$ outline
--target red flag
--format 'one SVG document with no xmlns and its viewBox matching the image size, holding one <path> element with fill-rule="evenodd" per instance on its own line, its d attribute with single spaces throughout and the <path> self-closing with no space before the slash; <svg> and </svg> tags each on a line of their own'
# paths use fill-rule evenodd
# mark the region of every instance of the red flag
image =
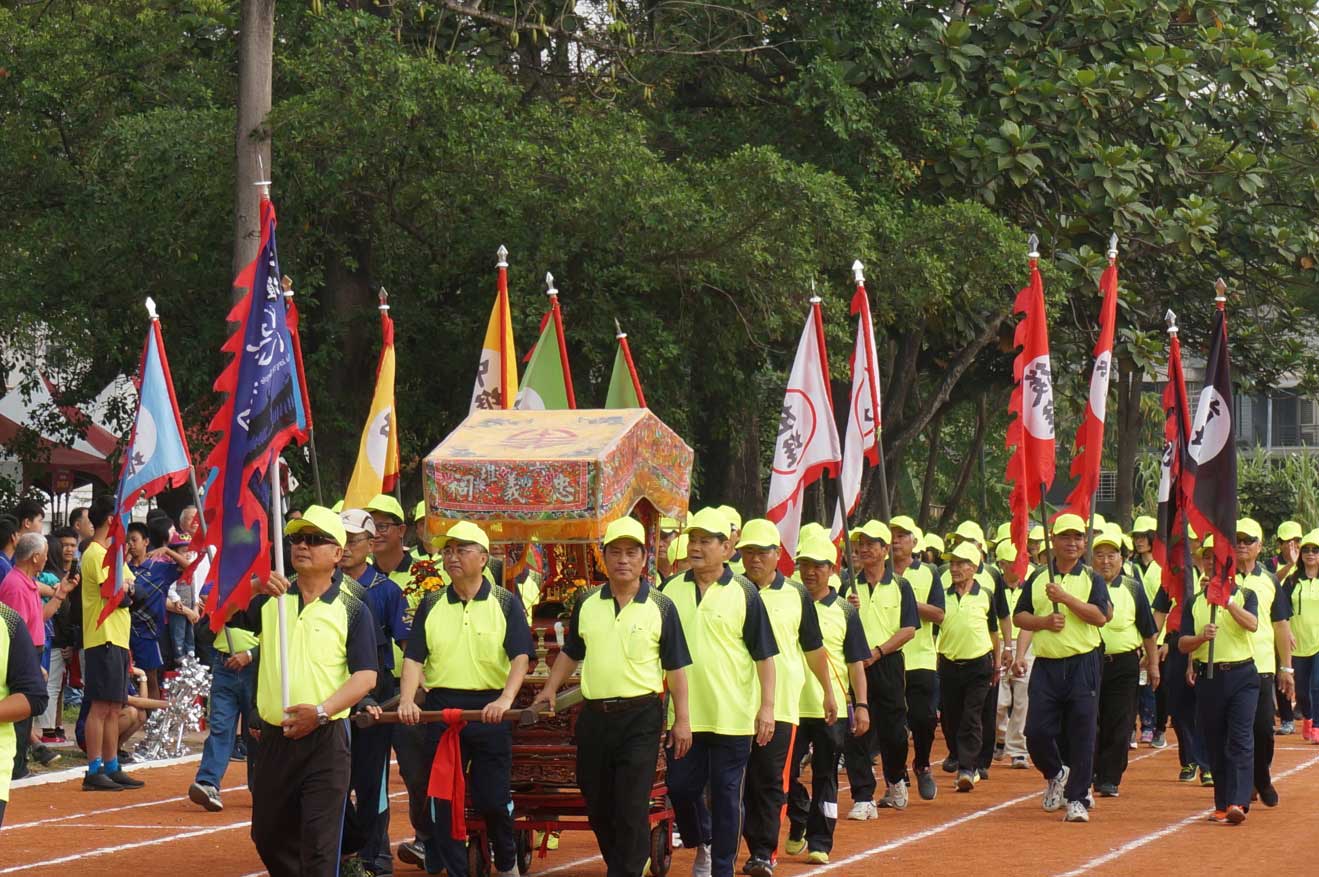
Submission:
<svg viewBox="0 0 1319 877">
<path fill-rule="evenodd" d="M 302 424 L 305 431 L 309 434 L 313 427 L 312 420 L 312 413 L 309 398 L 299 331 L 299 313 L 295 303 L 291 279 L 286 276 L 282 278 L 283 295 L 287 306 L 286 320 L 292 343 L 300 401 L 303 409 Z"/>
<path fill-rule="evenodd" d="M 857 334 L 851 365 L 852 383 L 843 458 L 841 466 L 839 506 L 831 530 L 831 538 L 835 541 L 843 536 L 844 517 L 855 511 L 860 497 L 862 474 L 866 463 L 873 467 L 879 464 L 879 433 L 881 422 L 879 375 L 873 325 L 860 261 L 853 263 L 856 288 L 851 304 L 851 314 L 858 317 Z"/>
<path fill-rule="evenodd" d="M 1095 492 L 1098 487 L 1102 461 L 1106 408 L 1111 370 L 1118 294 L 1118 273 L 1116 263 L 1116 238 L 1114 237 L 1109 253 L 1109 264 L 1101 277 L 1099 286 L 1103 296 L 1100 315 L 1100 334 L 1094 350 L 1094 362 L 1090 383 L 1088 404 L 1084 419 L 1077 432 L 1075 442 L 1076 452 L 1071 464 L 1070 476 L 1078 480 L 1066 502 L 1065 511 L 1073 513 L 1088 521 Z"/>
<path fill-rule="evenodd" d="M 1187 603 L 1192 591 L 1193 572 L 1190 568 L 1188 546 L 1185 540 L 1186 510 L 1191 477 L 1188 465 L 1187 438 L 1190 426 L 1189 410 L 1179 341 L 1174 314 L 1169 310 L 1169 358 L 1166 384 L 1161 403 L 1165 412 L 1165 443 L 1162 461 L 1157 524 L 1152 548 L 1154 558 L 1161 568 L 1161 587 L 1175 604 L 1167 619 L 1167 630 L 1180 630 L 1181 607 Z"/>
<path fill-rule="evenodd" d="M 1029 560 L 1027 545 L 1030 512 L 1041 503 L 1054 476 L 1055 464 L 1054 412 L 1046 315 L 1042 280 L 1038 270 L 1037 240 L 1032 234 L 1028 284 L 1018 292 L 1012 311 L 1025 315 L 1015 330 L 1014 343 L 1022 349 L 1013 362 L 1015 384 L 1008 412 L 1017 415 L 1010 423 L 1007 431 L 1006 446 L 1014 451 L 1007 464 L 1006 479 L 1011 483 L 1012 541 L 1018 552 L 1014 567 L 1018 575 L 1024 576 Z"/>
<path fill-rule="evenodd" d="M 1195 466 L 1195 477 L 1188 511 L 1193 526 L 1204 536 L 1213 535 L 1214 567 L 1206 583 L 1206 598 L 1211 603 L 1226 606 L 1235 582 L 1235 556 L 1238 509 L 1237 494 L 1237 468 L 1230 358 L 1228 348 L 1225 306 L 1225 287 L 1220 280 L 1220 292 L 1206 366 L 1205 385 L 1200 395 L 1187 448 Z"/>
</svg>

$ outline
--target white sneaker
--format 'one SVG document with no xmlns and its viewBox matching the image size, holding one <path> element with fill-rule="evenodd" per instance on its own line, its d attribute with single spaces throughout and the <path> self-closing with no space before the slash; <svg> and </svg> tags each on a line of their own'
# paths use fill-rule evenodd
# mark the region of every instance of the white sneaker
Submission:
<svg viewBox="0 0 1319 877">
<path fill-rule="evenodd" d="M 1064 819 L 1065 822 L 1080 822 L 1084 823 L 1089 821 L 1089 815 L 1085 805 L 1083 802 L 1072 801 L 1067 803 L 1067 810 Z"/>
<path fill-rule="evenodd" d="M 888 786 L 887 795 L 891 800 L 891 806 L 896 809 L 903 810 L 907 808 L 909 801 L 909 797 L 908 786 L 905 780 Z"/>
<path fill-rule="evenodd" d="M 701 844 L 696 847 L 696 853 L 693 865 L 692 872 L 693 877 L 712 877 L 712 863 L 711 848 L 710 844 Z"/>
<path fill-rule="evenodd" d="M 1064 801 L 1064 788 L 1070 773 L 1070 768 L 1064 765 L 1058 775 L 1048 782 L 1042 803 L 1043 809 L 1047 812 L 1054 812 L 1062 808 Z"/>
<path fill-rule="evenodd" d="M 855 802 L 848 815 L 849 820 L 861 821 L 877 819 L 878 815 L 876 805 L 872 802 Z"/>
</svg>

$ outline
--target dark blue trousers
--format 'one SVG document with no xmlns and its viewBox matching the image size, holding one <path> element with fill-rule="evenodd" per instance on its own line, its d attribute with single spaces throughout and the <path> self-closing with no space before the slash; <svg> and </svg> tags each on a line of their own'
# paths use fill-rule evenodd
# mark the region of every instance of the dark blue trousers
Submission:
<svg viewBox="0 0 1319 877">
<path fill-rule="evenodd" d="M 1087 653 L 1059 659 L 1036 657 L 1029 681 L 1029 703 L 1025 728 L 1028 751 L 1032 761 L 1047 781 L 1056 778 L 1064 765 L 1059 743 L 1063 741 L 1070 773 L 1064 796 L 1068 802 L 1085 802 L 1092 777 L 1097 727 L 1098 695 L 1100 676 L 1100 653 L 1097 649 Z"/>
<path fill-rule="evenodd" d="M 1184 767 L 1191 766 L 1199 768 L 1202 772 L 1211 770 L 1209 760 L 1200 731 L 1196 706 L 1197 693 L 1195 688 L 1188 686 L 1185 680 L 1189 657 L 1180 652 L 1177 643 L 1178 637 L 1169 635 L 1167 639 L 1168 651 L 1161 672 L 1161 686 L 1166 690 L 1166 704 L 1178 742 L 1179 762 Z"/>
<path fill-rule="evenodd" d="M 352 802 L 346 819 L 345 844 L 350 839 L 357 844 L 358 857 L 378 875 L 393 873 L 392 854 L 388 831 L 389 825 L 389 806 L 387 790 L 387 781 L 392 740 L 393 725 L 380 725 L 368 728 L 353 728 L 351 742 L 351 780 Z"/>
<path fill-rule="evenodd" d="M 712 877 L 733 877 L 735 860 L 741 836 L 742 805 L 746 770 L 753 741 L 753 736 L 736 736 L 699 732 L 694 734 L 691 749 L 682 759 L 674 759 L 671 748 L 667 750 L 667 785 L 677 824 L 684 846 L 711 845 Z M 702 825 L 698 805 L 708 785 L 709 791 L 709 828 Z"/>
<path fill-rule="evenodd" d="M 1253 726 L 1259 701 L 1260 677 L 1252 661 L 1233 668 L 1216 670 L 1212 679 L 1207 678 L 1201 667 L 1197 666 L 1196 691 L 1197 713 L 1215 782 L 1214 789 L 1215 809 L 1222 810 L 1233 804 L 1248 808 L 1253 787 L 1254 759 L 1254 739 Z"/>
</svg>

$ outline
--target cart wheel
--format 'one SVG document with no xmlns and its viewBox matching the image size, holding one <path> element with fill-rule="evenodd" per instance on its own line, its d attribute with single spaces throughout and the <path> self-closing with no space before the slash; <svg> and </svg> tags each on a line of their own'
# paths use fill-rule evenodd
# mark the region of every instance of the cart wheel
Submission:
<svg viewBox="0 0 1319 877">
<path fill-rule="evenodd" d="M 489 877 L 491 870 L 491 856 L 488 840 L 484 833 L 473 833 L 468 836 L 468 871 L 469 877 Z"/>
<path fill-rule="evenodd" d="M 533 834 L 532 830 L 517 831 L 516 838 L 517 867 L 520 875 L 525 875 L 530 871 L 534 853 Z"/>
<path fill-rule="evenodd" d="M 650 837 L 650 863 L 648 872 L 651 877 L 666 877 L 670 869 L 672 858 L 672 830 L 668 820 L 664 820 L 655 825 L 652 829 Z"/>
</svg>

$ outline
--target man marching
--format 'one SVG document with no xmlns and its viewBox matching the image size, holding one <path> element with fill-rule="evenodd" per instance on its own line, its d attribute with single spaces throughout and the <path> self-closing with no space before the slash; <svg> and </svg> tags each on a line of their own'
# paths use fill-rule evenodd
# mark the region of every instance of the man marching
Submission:
<svg viewBox="0 0 1319 877">
<path fill-rule="evenodd" d="M 1076 514 L 1061 514 L 1053 523 L 1053 566 L 1038 568 L 1022 586 L 1013 618 L 1022 635 L 1018 639 L 1015 673 L 1025 675 L 1025 652 L 1029 643 L 1035 654 L 1029 685 L 1026 736 L 1031 759 L 1048 783 L 1042 804 L 1046 812 L 1055 812 L 1066 804 L 1066 822 L 1089 822 L 1087 802 L 1093 769 L 1100 675 L 1100 627 L 1106 623 L 1109 605 L 1103 580 L 1080 561 L 1085 551 L 1085 522 Z M 1064 736 L 1069 764 L 1063 764 L 1059 742 Z"/>
<path fill-rule="evenodd" d="M 479 526 L 466 521 L 455 524 L 437 541 L 451 585 L 424 598 L 416 610 L 406 648 L 398 712 L 400 722 L 416 725 L 422 717 L 415 698 L 424 682 L 426 710 L 481 710 L 480 722 L 435 722 L 428 727 L 427 750 L 432 756 L 428 795 L 433 816 L 431 832 L 425 843 L 425 869 L 432 874 L 447 870 L 449 877 L 468 877 L 467 839 L 462 828 L 465 802 L 458 790 L 468 782 L 472 809 L 482 816 L 493 847 L 495 872 L 502 877 L 516 874 L 516 854 L 511 799 L 512 731 L 502 719 L 519 691 L 535 649 L 519 596 L 492 584 L 483 576 L 489 557 L 489 538 Z M 452 745 L 452 735 L 458 736 L 457 754 Z"/>
<path fill-rule="evenodd" d="M 994 605 L 995 595 L 981 585 L 975 575 L 983 559 L 978 546 L 970 540 L 963 540 L 954 547 L 950 561 L 951 582 L 945 593 L 945 612 L 938 643 L 940 688 L 945 737 L 955 742 L 958 765 L 956 787 L 959 792 L 970 792 L 979 779 L 978 767 L 985 734 L 993 735 L 993 726 L 983 725 L 984 704 L 991 688 L 996 686 L 1002 648 Z"/>
<path fill-rule="evenodd" d="M 609 877 L 639 877 L 649 856 L 649 809 L 664 721 L 663 692 L 666 678 L 676 717 L 670 736 L 674 759 L 681 760 L 691 745 L 685 667 L 692 663 L 674 603 L 643 580 L 647 557 L 644 528 L 635 518 L 625 517 L 610 523 L 603 538 L 603 554 L 608 583 L 583 592 L 575 601 L 564 645 L 547 681 L 532 703 L 552 706 L 558 690 L 580 665 L 584 704 L 576 724 L 578 781 Z"/>
<path fill-rule="evenodd" d="M 911 639 L 902 648 L 905 671 L 905 697 L 907 709 L 907 723 L 911 733 L 912 767 L 922 800 L 933 800 L 938 792 L 930 766 L 930 755 L 937 728 L 938 694 L 935 631 L 944 618 L 944 590 L 934 585 L 938 570 L 916 558 L 916 524 L 909 516 L 896 516 L 889 523 L 892 538 L 890 560 L 893 574 L 907 581 L 912 590 L 920 623 Z"/>
</svg>

